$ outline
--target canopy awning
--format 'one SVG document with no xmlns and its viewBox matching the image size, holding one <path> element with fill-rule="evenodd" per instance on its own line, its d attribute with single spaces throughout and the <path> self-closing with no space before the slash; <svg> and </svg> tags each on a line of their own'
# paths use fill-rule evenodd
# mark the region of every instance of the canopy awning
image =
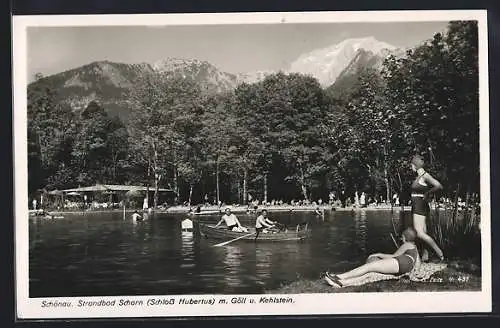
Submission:
<svg viewBox="0 0 500 328">
<path fill-rule="evenodd" d="M 147 191 L 148 188 L 144 186 L 120 185 L 111 185 L 97 184 L 97 185 L 85 187 L 76 188 L 61 190 L 65 193 L 80 192 L 104 192 L 108 193 L 113 192 L 128 192 L 132 190 L 137 191 Z M 158 191 L 161 192 L 166 192 L 175 193 L 172 189 L 159 188 Z M 152 192 L 156 189 L 152 187 L 149 187 L 149 190 Z"/>
</svg>

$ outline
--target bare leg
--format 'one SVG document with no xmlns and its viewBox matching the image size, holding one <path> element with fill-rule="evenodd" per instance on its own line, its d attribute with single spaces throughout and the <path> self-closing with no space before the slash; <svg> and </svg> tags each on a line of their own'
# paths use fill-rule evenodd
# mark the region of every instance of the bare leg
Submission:
<svg viewBox="0 0 500 328">
<path fill-rule="evenodd" d="M 367 273 L 372 272 L 387 274 L 395 274 L 399 272 L 399 266 L 397 260 L 393 258 L 387 258 L 389 259 L 384 259 L 377 261 L 372 262 L 365 264 L 350 271 L 342 274 L 337 275 L 341 280 L 359 277 Z"/>
<path fill-rule="evenodd" d="M 422 215 L 414 214 L 413 217 L 413 222 L 414 228 L 417 232 L 417 236 L 424 241 L 431 247 L 433 248 L 433 249 L 440 258 L 443 258 L 443 253 L 434 240 L 427 234 L 426 221 L 425 223 L 426 217 Z"/>
<path fill-rule="evenodd" d="M 429 257 L 429 254 L 427 249 L 425 248 L 423 248 L 422 255 L 422 260 L 425 261 L 423 262 L 428 261 Z"/>
<path fill-rule="evenodd" d="M 368 277 L 368 274 L 366 274 L 361 277 L 355 278 L 346 279 L 342 279 L 341 282 L 343 286 L 343 287 L 347 287 L 353 285 L 354 282 L 359 282 L 360 278 L 364 280 L 365 279 Z"/>
</svg>

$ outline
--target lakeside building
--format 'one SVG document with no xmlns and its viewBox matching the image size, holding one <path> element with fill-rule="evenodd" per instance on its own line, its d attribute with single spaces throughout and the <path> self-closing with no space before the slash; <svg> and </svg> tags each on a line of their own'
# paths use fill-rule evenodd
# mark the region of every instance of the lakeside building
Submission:
<svg viewBox="0 0 500 328">
<path fill-rule="evenodd" d="M 90 206 L 93 208 L 115 208 L 120 206 L 119 204 L 125 200 L 135 203 L 134 206 L 149 207 L 153 204 L 155 189 L 154 187 L 131 185 L 123 185 L 95 184 L 97 185 L 59 190 L 46 191 L 44 190 L 39 192 L 35 199 L 41 208 L 48 206 L 53 206 L 61 208 L 73 207 Z M 176 195 L 175 190 L 163 188 L 158 188 L 158 204 L 172 204 Z"/>
</svg>

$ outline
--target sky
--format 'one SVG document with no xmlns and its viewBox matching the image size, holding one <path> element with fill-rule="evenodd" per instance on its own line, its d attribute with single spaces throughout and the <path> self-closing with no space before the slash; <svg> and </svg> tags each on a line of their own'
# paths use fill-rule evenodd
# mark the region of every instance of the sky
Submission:
<svg viewBox="0 0 500 328">
<path fill-rule="evenodd" d="M 242 73 L 260 70 L 276 70 L 285 69 L 302 54 L 318 49 L 328 47 L 345 39 L 371 36 L 398 47 L 411 47 L 431 38 L 435 33 L 445 31 L 447 22 L 410 22 L 394 23 L 347 23 L 309 24 L 237 25 L 175 26 L 160 27 L 156 26 L 130 26 L 40 27 L 29 27 L 27 36 L 28 68 L 29 79 L 32 80 L 35 74 L 51 75 L 96 61 L 106 60 L 125 63 L 149 63 L 169 57 L 205 60 L 222 70 L 231 73 Z"/>
</svg>

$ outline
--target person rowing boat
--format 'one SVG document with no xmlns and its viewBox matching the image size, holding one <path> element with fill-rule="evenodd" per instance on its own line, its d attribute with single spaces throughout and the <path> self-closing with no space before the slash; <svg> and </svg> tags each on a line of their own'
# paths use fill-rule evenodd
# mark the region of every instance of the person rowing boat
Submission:
<svg viewBox="0 0 500 328">
<path fill-rule="evenodd" d="M 263 209 L 261 212 L 261 214 L 257 217 L 255 227 L 256 231 L 256 235 L 254 240 L 256 241 L 259 235 L 264 229 L 268 228 L 272 228 L 276 227 L 276 222 L 275 222 L 271 220 L 267 217 L 267 210 Z"/>
<path fill-rule="evenodd" d="M 229 207 L 225 209 L 225 213 L 221 218 L 221 219 L 214 227 L 214 228 L 218 228 L 223 222 L 226 224 L 228 230 L 232 231 L 235 227 L 241 230 L 245 230 L 243 226 L 241 224 L 236 216 L 232 213 L 231 214 L 231 210 Z"/>
</svg>

